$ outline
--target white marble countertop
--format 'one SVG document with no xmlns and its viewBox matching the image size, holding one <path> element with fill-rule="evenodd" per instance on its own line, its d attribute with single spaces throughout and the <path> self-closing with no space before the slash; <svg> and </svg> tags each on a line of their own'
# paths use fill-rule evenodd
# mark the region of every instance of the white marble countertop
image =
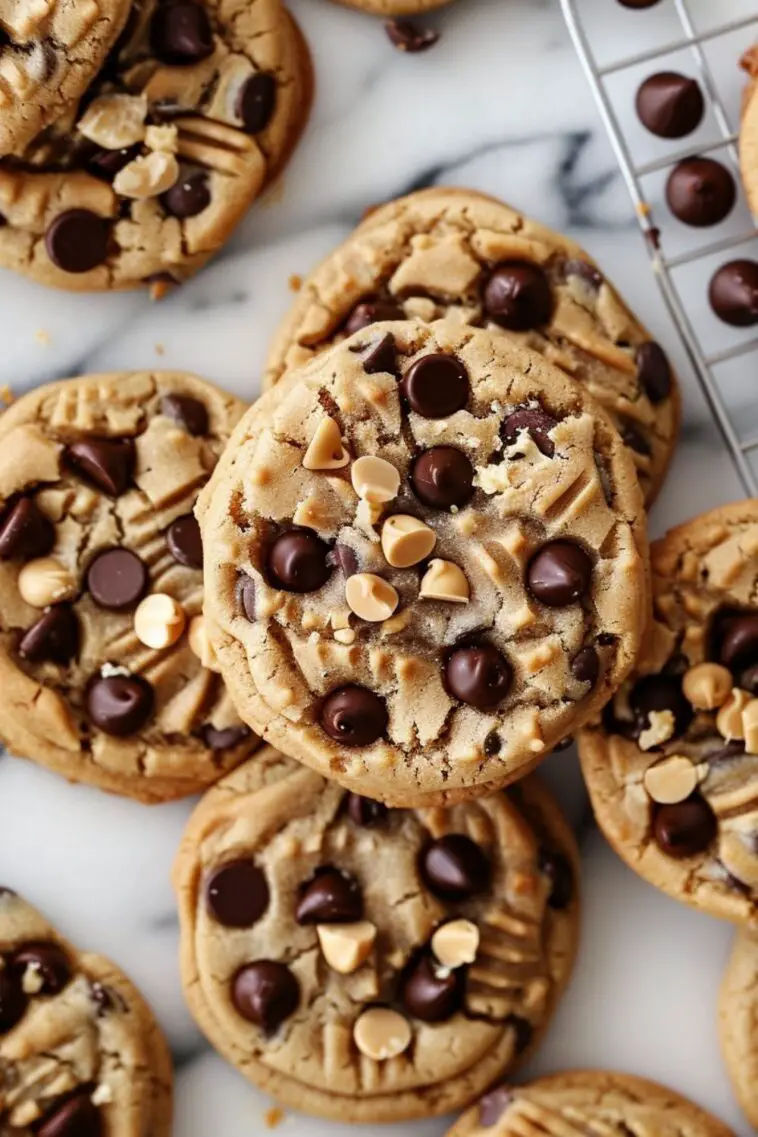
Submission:
<svg viewBox="0 0 758 1137">
<path fill-rule="evenodd" d="M 435 182 L 469 186 L 499 195 L 583 242 L 681 367 L 686 396 L 682 440 L 671 475 L 651 520 L 653 531 L 739 495 L 740 488 L 659 299 L 627 196 L 557 7 L 551 0 L 461 0 L 433 18 L 443 38 L 425 55 L 405 56 L 391 49 L 379 22 L 321 0 L 290 0 L 313 47 L 319 88 L 311 126 L 280 187 L 254 209 L 230 246 L 209 269 L 160 305 L 141 295 L 79 296 L 53 293 L 0 272 L 0 380 L 18 392 L 44 380 L 89 370 L 168 366 L 196 370 L 248 399 L 255 397 L 268 334 L 289 303 L 288 279 L 305 272 L 343 236 L 369 204 Z M 245 1137 L 264 1132 L 267 1101 L 205 1046 L 183 1006 L 176 968 L 177 930 L 169 881 L 170 862 L 192 803 L 146 808 L 63 782 L 29 764 L 6 757 L 0 763 L 0 878 L 36 902 L 75 943 L 108 953 L 139 982 L 168 1032 L 178 1062 L 176 1137 Z M 715 995 L 731 937 L 730 928 L 684 909 L 635 879 L 590 826 L 573 752 L 549 759 L 548 774 L 583 833 L 585 907 L 583 937 L 576 977 L 533 1069 L 543 1072 L 569 1066 L 615 1067 L 661 1080 L 712 1109 L 744 1136 L 750 1131 L 730 1093 L 715 1037 Z M 670 0 L 649 12 L 628 12 L 609 0 L 579 0 L 595 18 L 606 52 L 645 50 L 652 23 L 671 18 Z M 754 404 L 754 366 L 748 359 L 725 376 L 734 406 Z M 337 1126 L 290 1115 L 281 1128 L 302 1137 L 327 1137 Z M 724 73 L 739 97 L 735 59 L 753 37 L 744 31 L 722 50 Z M 699 12 L 754 13 L 756 0 L 692 0 Z M 403 1125 L 404 1134 L 443 1134 L 444 1121 Z M 621 84 L 618 97 L 625 113 L 628 93 Z M 730 224 L 749 223 L 745 209 Z M 681 227 L 670 240 L 689 240 Z M 693 304 L 702 303 L 696 281 Z"/>
</svg>

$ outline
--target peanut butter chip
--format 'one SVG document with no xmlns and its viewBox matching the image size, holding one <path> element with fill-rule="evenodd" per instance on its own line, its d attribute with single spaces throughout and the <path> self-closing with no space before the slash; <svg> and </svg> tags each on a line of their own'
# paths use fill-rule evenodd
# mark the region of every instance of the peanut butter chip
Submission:
<svg viewBox="0 0 758 1137">
<path fill-rule="evenodd" d="M 340 974 L 351 974 L 369 957 L 376 938 L 376 927 L 368 921 L 359 921 L 354 923 L 342 924 L 322 924 L 317 926 L 317 932 L 323 955 L 329 966 Z"/>
<path fill-rule="evenodd" d="M 335 420 L 330 417 L 326 417 L 320 422 L 303 458 L 303 466 L 309 470 L 331 470 L 345 467 L 349 461 L 349 454 L 343 445 L 339 427 Z"/>
<path fill-rule="evenodd" d="M 208 636 L 205 620 L 202 615 L 197 615 L 190 621 L 188 633 L 188 640 L 190 648 L 200 661 L 202 666 L 213 672 L 221 672 L 215 652 Z"/>
<path fill-rule="evenodd" d="M 715 709 L 723 705 L 732 690 L 732 676 L 728 669 L 722 665 L 713 663 L 703 663 L 690 668 L 683 677 L 682 688 L 685 697 L 696 710 L 706 711 Z"/>
<path fill-rule="evenodd" d="M 675 719 L 673 714 L 669 709 L 658 711 L 652 711 L 648 716 L 649 726 L 640 733 L 638 744 L 643 751 L 647 751 L 667 741 L 673 736 L 675 728 Z"/>
<path fill-rule="evenodd" d="M 382 550 L 387 561 L 393 567 L 406 568 L 421 562 L 430 555 L 436 544 L 436 534 L 428 525 L 409 515 L 398 514 L 387 518 L 382 528 L 381 539 Z"/>
<path fill-rule="evenodd" d="M 758 754 L 758 699 L 752 698 L 742 711 L 742 722 L 746 753 L 753 755 Z"/>
<path fill-rule="evenodd" d="M 29 561 L 21 570 L 18 577 L 18 588 L 23 601 L 36 608 L 41 608 L 70 599 L 75 595 L 76 589 L 75 581 L 68 569 L 53 557 L 43 557 Z"/>
<path fill-rule="evenodd" d="M 352 575 L 347 581 L 345 587 L 345 597 L 348 605 L 354 613 L 362 619 L 372 622 L 381 622 L 391 617 L 399 604 L 399 597 L 395 588 L 382 578 L 369 572 Z"/>
<path fill-rule="evenodd" d="M 186 615 L 182 606 L 177 600 L 165 593 L 155 593 L 144 598 L 138 606 L 134 614 L 134 629 L 139 641 L 146 646 L 158 650 L 174 645 L 181 637 L 186 625 Z"/>
<path fill-rule="evenodd" d="M 176 157 L 172 154 L 161 151 L 153 151 L 148 154 L 134 159 L 118 172 L 113 183 L 113 189 L 119 195 L 133 199 L 145 199 L 155 197 L 168 191 L 175 183 L 179 176 L 179 166 Z"/>
<path fill-rule="evenodd" d="M 77 130 L 89 140 L 108 150 L 115 150 L 131 146 L 143 140 L 145 136 L 145 122 L 147 114 L 147 99 L 145 95 L 110 94 L 94 99 L 89 105 L 77 124 Z"/>
<path fill-rule="evenodd" d="M 431 944 L 432 950 L 436 958 L 443 967 L 452 969 L 474 962 L 480 941 L 480 934 L 477 925 L 467 919 L 459 919 L 448 922 L 436 930 L 432 937 Z"/>
<path fill-rule="evenodd" d="M 442 559 L 433 559 L 421 581 L 419 594 L 421 598 L 438 600 L 464 604 L 468 603 L 470 595 L 469 585 L 465 575 L 458 565 Z"/>
<path fill-rule="evenodd" d="M 371 504 L 385 504 L 396 497 L 400 484 L 400 476 L 398 471 L 392 464 L 381 458 L 370 456 L 362 456 L 354 462 L 351 471 L 351 478 L 353 487 L 360 498 Z"/>
<path fill-rule="evenodd" d="M 354 1040 L 360 1052 L 372 1060 L 383 1061 L 396 1057 L 405 1051 L 410 1043 L 412 1035 L 411 1028 L 407 1020 L 396 1011 L 384 1008 L 374 1007 L 362 1013 L 354 1025 Z"/>
<path fill-rule="evenodd" d="M 744 739 L 744 729 L 742 717 L 742 713 L 751 700 L 750 694 L 738 688 L 733 688 L 728 698 L 717 713 L 716 720 L 716 728 L 726 741 L 739 740 Z"/>
<path fill-rule="evenodd" d="M 695 789 L 699 781 L 699 774 L 695 765 L 685 756 L 673 755 L 655 764 L 646 771 L 644 777 L 644 786 L 651 799 L 660 804 L 674 804 L 686 800 Z"/>
</svg>

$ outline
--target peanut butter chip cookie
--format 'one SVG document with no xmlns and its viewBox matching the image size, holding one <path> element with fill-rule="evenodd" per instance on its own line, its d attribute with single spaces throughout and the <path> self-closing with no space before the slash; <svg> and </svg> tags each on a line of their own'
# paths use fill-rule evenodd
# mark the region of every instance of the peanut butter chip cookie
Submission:
<svg viewBox="0 0 758 1137">
<path fill-rule="evenodd" d="M 0 890 L 0 1130 L 17 1137 L 99 1137 L 103 1133 L 133 1137 L 168 1137 L 171 1125 L 172 1067 L 167 1045 L 147 1005 L 132 984 L 109 960 L 73 949 L 30 905 L 8 889 Z"/>
<path fill-rule="evenodd" d="M 733 950 L 722 983 L 719 1001 L 719 1036 L 722 1053 L 733 1088 L 743 1110 L 754 1128 L 758 1127 L 758 1040 L 756 1036 L 756 1017 L 758 1013 L 758 944 L 753 930 L 741 929 L 736 935 Z"/>
<path fill-rule="evenodd" d="M 211 639 L 241 716 L 277 746 L 351 789 L 393 804 L 434 803 L 493 789 L 521 776 L 606 701 L 633 663 L 647 609 L 642 500 L 631 460 L 603 411 L 574 383 L 543 359 L 496 334 L 449 322 L 382 324 L 357 333 L 266 394 L 243 420 L 198 507 L 206 546 L 206 612 Z"/>
<path fill-rule="evenodd" d="M 307 117 L 311 91 L 310 58 L 296 25 L 277 0 L 231 0 L 136 0 L 124 34 L 82 102 L 68 109 L 12 162 L 0 163 L 0 264 L 57 287 L 86 290 L 151 286 L 156 297 L 191 275 L 221 246 L 265 184 L 281 169 Z"/>
<path fill-rule="evenodd" d="M 740 922 L 755 923 L 758 910 L 758 837 L 754 805 L 758 784 L 758 610 L 755 603 L 758 574 L 758 502 L 750 500 L 715 510 L 669 532 L 652 547 L 654 617 L 633 676 L 621 688 L 598 721 L 579 736 L 582 764 L 599 823 L 618 852 L 638 874 L 674 897 L 713 914 Z"/>
<path fill-rule="evenodd" d="M 237 400 L 193 376 L 167 372 L 90 376 L 40 387 L 16 402 L 0 419 L 0 684 L 5 700 L 0 732 L 11 749 L 68 777 L 145 801 L 162 801 L 196 792 L 250 753 L 256 740 L 238 717 L 221 680 L 202 617 L 203 549 L 192 508 L 243 409 Z"/>
<path fill-rule="evenodd" d="M 344 1121 L 395 1121 L 438 1114 L 460 1107 L 523 1058 L 542 1034 L 571 972 L 578 930 L 578 863 L 573 837 L 553 800 L 533 777 L 507 791 L 448 809 L 394 810 L 350 793 L 267 747 L 208 793 L 190 820 L 174 869 L 181 921 L 181 967 L 190 1009 L 213 1045 L 251 1080 L 294 1108 Z"/>
<path fill-rule="evenodd" d="M 503 203 L 471 191 L 435 188 L 408 196 L 376 209 L 306 280 L 291 311 L 280 328 L 270 350 L 266 381 L 273 385 L 288 368 L 300 364 L 331 343 L 376 321 L 410 317 L 431 321 L 444 316 L 473 325 L 485 325 L 533 349 L 587 387 L 611 416 L 631 452 L 648 504 L 660 488 L 675 444 L 679 419 L 679 390 L 665 355 L 617 295 L 590 257 L 576 244 L 521 215 Z"/>
</svg>

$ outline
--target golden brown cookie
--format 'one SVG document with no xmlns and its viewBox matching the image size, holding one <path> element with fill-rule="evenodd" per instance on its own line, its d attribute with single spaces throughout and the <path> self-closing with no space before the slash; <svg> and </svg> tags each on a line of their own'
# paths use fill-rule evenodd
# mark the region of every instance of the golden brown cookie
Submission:
<svg viewBox="0 0 758 1137">
<path fill-rule="evenodd" d="M 758 213 L 758 84 L 755 80 L 758 76 L 758 48 L 753 48 L 743 55 L 741 64 L 749 79 L 743 96 L 742 113 L 739 136 L 739 151 L 742 180 L 751 210 Z"/>
<path fill-rule="evenodd" d="M 505 792 L 447 809 L 393 810 L 347 792 L 268 747 L 208 792 L 190 820 L 176 861 L 174 879 L 180 904 L 182 977 L 190 1009 L 211 1043 L 252 1081 L 294 1108 L 345 1122 L 395 1121 L 444 1113 L 468 1102 L 532 1050 L 545 1028 L 571 972 L 578 933 L 578 861 L 573 836 L 551 796 L 532 777 Z"/>
<path fill-rule="evenodd" d="M 748 929 L 740 929 L 736 935 L 732 953 L 721 986 L 718 1012 L 719 1038 L 723 1056 L 735 1094 L 745 1114 L 754 1128 L 758 1128 L 758 1038 L 756 1034 L 756 1020 L 758 1013 L 758 943 L 754 932 Z"/>
</svg>

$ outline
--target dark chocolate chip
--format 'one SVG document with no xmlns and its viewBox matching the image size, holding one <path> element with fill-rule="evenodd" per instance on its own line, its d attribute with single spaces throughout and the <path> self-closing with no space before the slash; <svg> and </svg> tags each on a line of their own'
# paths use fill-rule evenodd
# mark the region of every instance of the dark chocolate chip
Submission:
<svg viewBox="0 0 758 1137">
<path fill-rule="evenodd" d="M 619 428 L 622 439 L 626 445 L 637 453 L 646 456 L 652 456 L 652 448 L 647 436 L 642 431 L 641 427 L 629 419 L 619 424 Z"/>
<path fill-rule="evenodd" d="M 500 1119 L 514 1099 L 512 1090 L 506 1085 L 501 1085 L 488 1092 L 480 1099 L 478 1109 L 478 1122 L 481 1127 L 486 1128 L 494 1126 Z"/>
<path fill-rule="evenodd" d="M 328 563 L 329 546 L 310 529 L 291 529 L 280 534 L 269 547 L 267 558 L 268 574 L 274 587 L 287 591 L 301 593 L 316 591 L 326 583 L 330 574 L 330 567 Z"/>
<path fill-rule="evenodd" d="M 87 587 L 93 599 L 98 606 L 107 610 L 121 611 L 134 607 L 149 587 L 149 577 L 147 566 L 137 554 L 126 548 L 112 548 L 99 553 L 90 564 L 86 576 Z"/>
<path fill-rule="evenodd" d="M 364 827 L 370 827 L 381 823 L 388 817 L 389 809 L 382 803 L 354 793 L 349 793 L 347 801 L 347 810 L 349 818 L 354 824 Z"/>
<path fill-rule="evenodd" d="M 553 308 L 553 298 L 550 283 L 544 271 L 538 266 L 528 262 L 512 261 L 501 263 L 495 268 L 486 285 L 483 296 L 485 312 L 489 318 L 504 328 L 514 331 L 525 331 L 546 325 L 551 319 Z"/>
<path fill-rule="evenodd" d="M 739 678 L 738 686 L 753 695 L 758 695 L 758 664 L 754 664 L 742 672 Z"/>
<path fill-rule="evenodd" d="M 637 735 L 650 726 L 650 715 L 654 712 L 669 710 L 674 716 L 674 738 L 685 733 L 694 716 L 692 706 L 683 694 L 681 676 L 677 675 L 656 674 L 644 676 L 636 682 L 629 696 L 629 703 L 635 717 Z"/>
<path fill-rule="evenodd" d="M 570 748 L 574 744 L 574 739 L 572 735 L 568 735 L 554 746 L 552 752 L 555 753 L 560 753 Z"/>
<path fill-rule="evenodd" d="M 417 359 L 404 375 L 401 386 L 404 394 L 412 410 L 424 418 L 436 420 L 449 417 L 466 406 L 469 395 L 469 382 L 467 370 L 455 356 L 443 353 L 431 353 Z"/>
<path fill-rule="evenodd" d="M 272 74 L 257 71 L 245 81 L 238 94 L 235 105 L 235 113 L 241 120 L 246 133 L 252 135 L 259 133 L 269 124 L 276 104 L 277 92 L 276 80 Z"/>
<path fill-rule="evenodd" d="M 12 975 L 6 970 L 1 970 L 0 975 L 0 1035 L 7 1033 L 20 1021 L 26 1011 L 27 999 L 20 985 Z"/>
<path fill-rule="evenodd" d="M 422 851 L 419 864 L 421 875 L 427 886 L 436 896 L 451 900 L 463 900 L 488 889 L 491 873 L 489 861 L 480 846 L 464 834 L 448 834 L 427 845 Z"/>
<path fill-rule="evenodd" d="M 208 207 L 211 201 L 208 173 L 203 170 L 194 170 L 181 175 L 175 184 L 161 196 L 161 202 L 166 212 L 170 215 L 180 219 L 190 218 L 198 215 Z"/>
<path fill-rule="evenodd" d="M 372 691 L 357 685 L 349 684 L 331 692 L 322 705 L 320 719 L 324 731 L 334 740 L 345 746 L 368 747 L 384 735 L 388 722 L 387 710 L 383 699 Z"/>
<path fill-rule="evenodd" d="M 337 543 L 333 548 L 326 559 L 330 567 L 340 569 L 346 579 L 358 572 L 358 559 L 356 554 L 353 549 L 346 545 Z"/>
<path fill-rule="evenodd" d="M 302 925 L 328 923 L 350 923 L 360 920 L 363 914 L 363 901 L 360 887 L 354 878 L 334 868 L 326 868 L 318 871 L 311 881 L 303 888 L 296 911 L 297 922 Z"/>
<path fill-rule="evenodd" d="M 717 660 L 726 666 L 735 674 L 758 664 L 758 612 L 739 612 L 726 610 L 718 613 L 713 623 L 711 635 Z"/>
<path fill-rule="evenodd" d="M 82 1089 L 54 1107 L 45 1117 L 44 1121 L 35 1130 L 37 1137 L 104 1137 L 105 1127 L 102 1115 L 98 1107 L 91 1100 L 91 1089 Z"/>
<path fill-rule="evenodd" d="M 531 1023 L 526 1019 L 521 1016 L 509 1014 L 503 1023 L 513 1031 L 516 1054 L 521 1054 L 528 1048 L 532 1040 L 534 1033 L 534 1029 Z"/>
<path fill-rule="evenodd" d="M 270 896 L 265 874 L 250 860 L 241 860 L 225 863 L 211 873 L 205 884 L 205 904 L 215 921 L 226 927 L 251 928 L 262 916 L 268 908 Z"/>
<path fill-rule="evenodd" d="M 637 114 L 642 124 L 652 133 L 661 138 L 674 139 L 683 137 L 694 131 L 701 123 L 705 109 L 703 94 L 697 81 L 674 71 L 663 71 L 648 77 L 638 88 L 635 101 Z"/>
<path fill-rule="evenodd" d="M 517 409 L 506 417 L 502 425 L 502 434 L 503 440 L 508 446 L 517 442 L 522 431 L 526 431 L 543 454 L 552 458 L 554 454 L 554 444 L 548 433 L 557 425 L 557 420 L 539 407 Z"/>
<path fill-rule="evenodd" d="M 52 549 L 55 543 L 55 531 L 53 523 L 39 508 L 33 498 L 24 496 L 19 498 L 5 510 L 0 519 L 0 559 L 24 558 L 30 559 L 47 555 Z"/>
<path fill-rule="evenodd" d="M 687 858 L 705 851 L 716 836 L 717 830 L 717 823 L 715 815 L 705 799 L 698 792 L 683 802 L 658 806 L 655 810 L 653 821 L 653 831 L 655 840 L 660 849 L 672 858 Z"/>
<path fill-rule="evenodd" d="M 397 371 L 397 354 L 394 336 L 390 333 L 385 333 L 368 346 L 361 356 L 361 362 L 364 370 L 367 374 L 386 373 L 395 375 Z"/>
<path fill-rule="evenodd" d="M 492 710 L 501 703 L 508 693 L 513 677 L 512 668 L 499 651 L 489 643 L 462 647 L 452 651 L 445 663 L 444 678 L 448 691 L 457 699 L 480 710 Z"/>
<path fill-rule="evenodd" d="M 415 494 L 423 503 L 432 508 L 441 509 L 460 508 L 472 497 L 474 471 L 471 463 L 463 452 L 451 446 L 436 446 L 422 452 L 413 464 L 410 479 L 412 488 Z"/>
<path fill-rule="evenodd" d="M 730 326 L 739 327 L 750 327 L 758 323 L 758 262 L 747 259 L 737 259 L 725 264 L 714 273 L 709 286 L 709 299 L 711 306 L 717 317 Z"/>
<path fill-rule="evenodd" d="M 65 451 L 65 460 L 81 474 L 110 496 L 119 496 L 125 492 L 131 480 L 136 458 L 135 447 L 132 440 L 88 439 L 68 445 Z"/>
<path fill-rule="evenodd" d="M 30 662 L 53 662 L 66 665 L 76 656 L 79 644 L 79 626 L 77 617 L 71 605 L 63 603 L 52 606 L 32 625 L 24 633 L 19 643 L 19 655 Z"/>
<path fill-rule="evenodd" d="M 346 319 L 344 330 L 348 336 L 377 322 L 405 319 L 405 315 L 401 307 L 395 301 L 369 297 L 357 303 Z"/>
<path fill-rule="evenodd" d="M 141 151 L 141 144 L 134 145 L 114 150 L 109 150 L 98 147 L 87 160 L 87 168 L 93 175 L 109 182 L 113 181 L 115 177 L 123 168 L 140 155 Z"/>
<path fill-rule="evenodd" d="M 106 734 L 116 737 L 124 737 L 135 734 L 147 723 L 153 711 L 154 693 L 150 684 L 140 676 L 109 675 L 95 677 L 88 686 L 86 696 L 87 711 L 92 722 Z"/>
<path fill-rule="evenodd" d="M 592 561 L 584 550 L 572 542 L 564 540 L 555 540 L 543 546 L 530 560 L 527 571 L 527 584 L 532 595 L 540 602 L 550 607 L 564 607 L 579 601 L 589 592 L 592 576 Z"/>
<path fill-rule="evenodd" d="M 115 1013 L 125 1014 L 129 1011 L 129 1007 L 123 996 L 114 989 L 106 986 L 99 982 L 93 982 L 90 988 L 90 994 L 97 1007 L 97 1017 L 101 1018 L 108 1014 Z"/>
<path fill-rule="evenodd" d="M 194 436 L 202 436 L 208 434 L 209 424 L 209 418 L 207 409 L 204 403 L 195 397 L 174 393 L 165 395 L 161 400 L 160 407 L 161 414 L 172 419 L 180 425 L 190 434 Z"/>
<path fill-rule="evenodd" d="M 661 347 L 655 342 L 649 341 L 639 346 L 636 350 L 635 358 L 637 369 L 637 377 L 651 402 L 657 404 L 663 401 L 670 395 L 672 382 L 670 365 L 666 356 Z"/>
<path fill-rule="evenodd" d="M 238 608 L 245 617 L 250 623 L 254 623 L 256 619 L 256 614 L 255 605 L 256 601 L 255 586 L 255 581 L 245 573 L 240 573 L 236 585 L 236 596 Z"/>
<path fill-rule="evenodd" d="M 153 16 L 150 29 L 150 39 L 153 52 L 161 62 L 172 65 L 196 63 L 212 54 L 214 47 L 213 33 L 209 17 L 205 7 L 190 0 L 168 0 L 157 7 Z"/>
<path fill-rule="evenodd" d="M 461 1008 L 463 1001 L 465 974 L 465 968 L 447 969 L 436 966 L 434 960 L 427 954 L 422 954 L 409 970 L 401 983 L 400 998 L 409 1015 L 424 1022 L 435 1023 L 447 1021 Z"/>
<path fill-rule="evenodd" d="M 232 1002 L 239 1014 L 248 1021 L 260 1026 L 266 1034 L 273 1034 L 282 1023 L 294 1013 L 300 1001 L 300 987 L 297 979 L 289 967 L 277 961 L 261 960 L 241 967 L 232 980 L 231 989 Z"/>
<path fill-rule="evenodd" d="M 669 175 L 666 186 L 666 199 L 672 214 L 685 224 L 695 227 L 705 227 L 717 224 L 725 219 L 733 209 L 736 199 L 736 183 L 730 171 L 722 163 L 710 158 L 693 157 L 678 163 Z"/>
<path fill-rule="evenodd" d="M 232 749 L 250 736 L 250 731 L 248 727 L 242 724 L 222 729 L 215 728 L 212 724 L 207 724 L 202 727 L 201 736 L 204 743 L 209 749 L 215 752 Z"/>
<path fill-rule="evenodd" d="M 45 233 L 45 247 L 50 260 L 62 271 L 74 274 L 86 273 L 104 263 L 107 257 L 110 238 L 110 221 L 86 209 L 78 208 L 66 211 L 58 215 L 50 222 Z"/>
<path fill-rule="evenodd" d="M 574 872 L 570 862 L 564 854 L 542 848 L 539 855 L 539 870 L 550 881 L 550 891 L 548 899 L 549 906 L 556 910 L 566 910 L 574 898 L 575 892 Z"/>
<path fill-rule="evenodd" d="M 203 566 L 203 549 L 200 528 L 196 518 L 193 514 L 189 513 L 176 518 L 169 526 L 166 533 L 167 546 L 171 554 L 177 562 L 189 568 L 200 570 Z"/>
<path fill-rule="evenodd" d="M 71 974 L 70 964 L 66 954 L 56 943 L 42 942 L 25 943 L 14 952 L 9 964 L 11 972 L 16 978 L 17 983 L 21 984 L 27 969 L 31 969 L 40 981 L 40 988 L 34 994 L 47 995 L 56 995 L 68 984 Z"/>
<path fill-rule="evenodd" d="M 409 19 L 394 19 L 385 22 L 385 30 L 393 46 L 404 53 L 415 54 L 427 50 L 437 43 L 440 37 L 439 32 L 427 27 L 422 27 Z"/>
<path fill-rule="evenodd" d="M 600 660 L 597 651 L 592 646 L 587 646 L 579 651 L 571 663 L 571 670 L 574 677 L 580 682 L 586 682 L 594 687 L 600 671 Z"/>
<path fill-rule="evenodd" d="M 498 754 L 502 747 L 502 741 L 500 735 L 495 731 L 491 731 L 487 735 L 484 741 L 484 754 L 488 757 L 492 757 Z"/>
</svg>

